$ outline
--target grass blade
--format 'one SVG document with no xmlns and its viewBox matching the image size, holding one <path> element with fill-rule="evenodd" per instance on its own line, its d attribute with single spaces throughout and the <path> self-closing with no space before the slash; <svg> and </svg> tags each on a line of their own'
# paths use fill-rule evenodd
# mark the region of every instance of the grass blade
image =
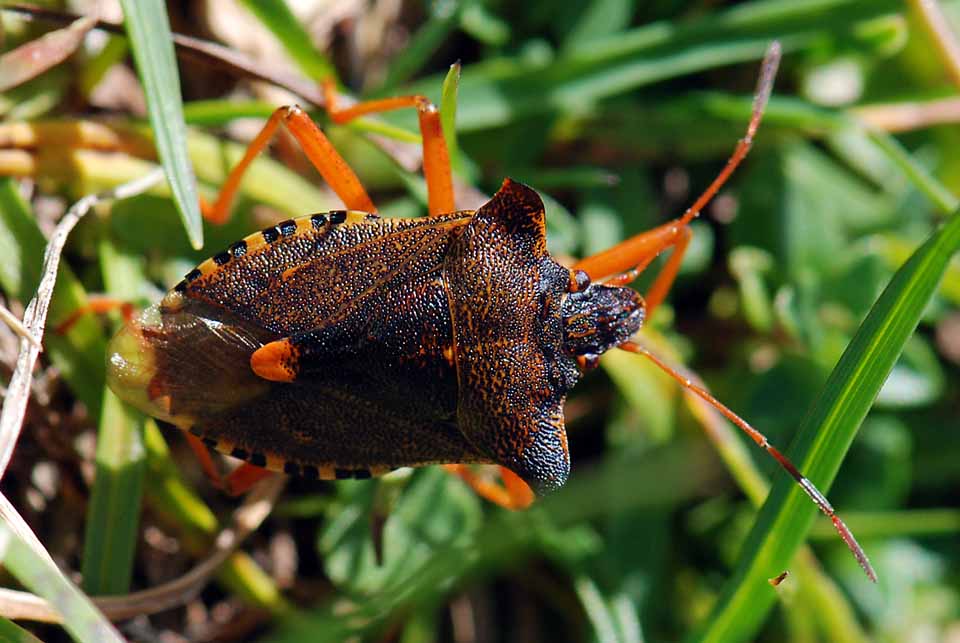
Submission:
<svg viewBox="0 0 960 643">
<path fill-rule="evenodd" d="M 129 591 L 135 551 L 138 540 L 141 499 L 146 462 L 143 440 L 143 417 L 120 402 L 112 392 L 104 387 L 104 398 L 98 434 L 96 458 L 96 473 L 87 514 L 82 566 L 83 589 L 93 595 L 119 595 Z M 139 283 L 145 278 L 139 259 L 118 252 L 110 239 L 102 239 L 100 246 L 101 267 L 108 294 L 123 301 L 136 300 Z"/>
<path fill-rule="evenodd" d="M 676 23 L 661 21 L 587 42 L 568 50 L 547 65 L 518 61 L 508 67 L 496 61 L 464 66 L 460 100 L 459 130 L 463 133 L 503 126 L 515 121 L 548 113 L 566 113 L 574 106 L 589 106 L 601 100 L 667 79 L 732 64 L 760 59 L 771 40 L 781 40 L 785 52 L 793 52 L 813 45 L 829 31 L 851 29 L 858 23 L 900 11 L 902 7 L 892 0 L 771 0 L 743 4 L 733 8 L 709 13 L 688 22 Z M 426 94 L 442 80 L 437 76 L 414 84 L 415 91 Z"/>
<path fill-rule="evenodd" d="M 439 48 L 458 25 L 463 3 L 437 3 L 427 22 L 412 35 L 406 47 L 392 60 L 385 79 L 377 92 L 387 95 L 395 91 L 397 86 L 408 80 L 422 68 L 427 61 Z"/>
<path fill-rule="evenodd" d="M 64 28 L 53 31 L 0 56 L 0 91 L 6 91 L 35 77 L 66 59 L 79 47 L 87 33 L 95 23 L 94 18 L 86 17 L 77 20 Z"/>
<path fill-rule="evenodd" d="M 462 172 L 461 161 L 459 153 L 459 147 L 456 132 L 456 121 L 457 99 L 461 69 L 461 64 L 458 62 L 451 65 L 442 85 L 440 105 L 440 115 L 444 137 L 448 150 L 451 166 L 454 172 L 458 174 Z"/>
<path fill-rule="evenodd" d="M 126 593 L 129 589 L 138 534 L 141 498 L 145 461 L 142 433 L 143 420 L 133 411 L 122 404 L 110 390 L 104 388 L 104 398 L 96 454 L 96 475 L 87 515 L 82 565 L 83 589 L 91 595 L 117 595 Z"/>
<path fill-rule="evenodd" d="M 30 208 L 18 193 L 15 181 L 3 178 L 0 182 L 0 254 L 4 259 L 0 264 L 0 286 L 8 297 L 26 302 L 32 298 L 40 281 L 41 267 L 46 241 Z M 73 391 L 87 406 L 92 417 L 99 417 L 105 373 L 103 356 L 106 348 L 105 338 L 95 319 L 86 315 L 77 321 L 67 333 L 48 332 L 43 339 L 48 358 L 58 368 Z M 48 315 L 49 328 L 54 328 L 87 303 L 86 293 L 81 283 L 67 265 L 61 263 Z"/>
<path fill-rule="evenodd" d="M 960 246 L 960 216 L 956 212 L 948 222 L 930 237 L 897 272 L 860 327 L 803 423 L 789 454 L 814 483 L 823 490 L 828 489 L 857 431 L 945 272 L 950 257 Z M 693 640 L 706 642 L 750 640 L 777 597 L 766 581 L 786 568 L 811 526 L 816 510 L 793 481 L 780 475 L 744 546 L 740 563 L 705 627 Z"/>
<path fill-rule="evenodd" d="M 42 643 L 40 639 L 36 638 L 35 636 L 12 621 L 5 618 L 0 618 L 0 641 L 7 643 Z"/>
<path fill-rule="evenodd" d="M 134 59 L 144 90 L 157 148 L 179 212 L 192 246 L 196 249 L 203 247 L 203 235 L 196 182 L 187 152 L 185 127 L 179 80 L 169 23 L 164 3 L 159 0 L 122 0 L 125 23 Z"/>
<path fill-rule="evenodd" d="M 63 625 L 76 641 L 123 642 L 122 637 L 79 589 L 69 581 L 50 559 L 42 557 L 26 543 L 4 522 L 0 522 L 0 558 L 5 568 L 29 590 L 47 600 L 63 617 Z"/>
<path fill-rule="evenodd" d="M 262 22 L 274 35 L 290 56 L 307 76 L 317 81 L 328 78 L 337 79 L 336 70 L 326 56 L 315 48 L 310 36 L 283 0 L 242 0 L 242 4 Z"/>
<path fill-rule="evenodd" d="M 322 94 L 316 84 L 296 74 L 277 69 L 273 66 L 256 61 L 238 51 L 211 41 L 179 33 L 172 33 L 172 39 L 178 54 L 188 62 L 198 62 L 209 65 L 232 75 L 259 80 L 276 85 L 302 97 L 315 105 L 321 105 L 323 101 Z M 80 17 L 70 13 L 29 5 L 9 5 L 4 3 L 2 10 L 23 14 L 52 22 L 66 24 L 78 19 Z M 95 28 L 112 34 L 124 34 L 123 26 L 108 21 L 100 20 L 95 23 Z M 90 88 L 86 83 L 90 77 L 85 73 L 81 81 L 81 87 Z"/>
<path fill-rule="evenodd" d="M 868 135 L 873 142 L 884 151 L 918 189 L 942 212 L 946 214 L 957 208 L 959 200 L 940 183 L 931 176 L 928 171 L 911 156 L 895 138 L 886 133 L 876 130 L 869 130 Z"/>
</svg>

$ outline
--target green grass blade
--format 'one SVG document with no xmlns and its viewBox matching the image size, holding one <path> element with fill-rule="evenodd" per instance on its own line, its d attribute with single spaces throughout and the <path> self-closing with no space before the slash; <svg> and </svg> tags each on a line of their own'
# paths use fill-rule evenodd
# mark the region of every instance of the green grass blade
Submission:
<svg viewBox="0 0 960 643">
<path fill-rule="evenodd" d="M 358 118 L 346 125 L 349 128 L 361 132 L 376 134 L 402 142 L 420 144 L 422 139 L 419 133 L 401 127 L 395 126 L 375 118 Z"/>
<path fill-rule="evenodd" d="M 187 152 L 186 133 L 178 74 L 168 19 L 164 3 L 159 0 L 122 0 L 125 24 L 137 70 L 143 86 L 157 148 L 179 212 L 192 246 L 196 249 L 203 247 L 203 235 L 196 182 Z"/>
<path fill-rule="evenodd" d="M 140 508 L 146 462 L 143 440 L 143 416 L 122 404 L 112 392 L 105 388 L 96 452 L 96 474 L 87 515 L 82 567 L 84 590 L 93 595 L 118 595 L 129 591 L 136 546 L 138 541 Z M 124 301 L 134 301 L 138 294 L 138 286 L 145 278 L 139 258 L 118 253 L 110 239 L 103 239 L 100 245 L 101 267 L 108 294 Z"/>
<path fill-rule="evenodd" d="M 511 27 L 508 21 L 495 14 L 492 10 L 481 3 L 469 2 L 464 5 L 460 16 L 459 27 L 467 34 L 481 43 L 493 47 L 500 47 L 507 44 L 511 37 Z"/>
<path fill-rule="evenodd" d="M 894 137 L 884 132 L 871 129 L 868 133 L 871 140 L 884 151 L 918 189 L 942 212 L 946 214 L 956 209 L 958 205 L 958 199 L 938 181 L 920 164 L 912 157 Z"/>
<path fill-rule="evenodd" d="M 583 43 L 581 47 L 572 47 L 547 65 L 516 60 L 509 65 L 494 61 L 465 66 L 461 85 L 459 127 L 461 133 L 503 126 L 521 119 L 553 112 L 562 113 L 663 80 L 732 64 L 761 59 L 771 40 L 779 39 L 787 53 L 814 46 L 831 33 L 853 28 L 864 21 L 888 15 L 902 9 L 899 3 L 889 0 L 772 0 L 743 4 L 733 8 L 704 14 L 695 20 L 680 22 L 658 22 Z M 414 89 L 422 93 L 431 91 L 442 79 L 434 77 L 417 83 Z"/>
<path fill-rule="evenodd" d="M 275 104 L 259 101 L 246 101 L 213 99 L 184 102 L 184 114 L 186 122 L 192 126 L 206 126 L 219 127 L 236 118 L 268 118 L 276 108 Z"/>
<path fill-rule="evenodd" d="M 336 70 L 326 56 L 315 48 L 310 36 L 283 0 L 242 0 L 242 4 L 262 22 L 265 27 L 271 31 L 290 56 L 307 76 L 318 81 L 328 78 L 337 79 Z"/>
<path fill-rule="evenodd" d="M 868 512 L 846 512 L 845 523 L 862 539 L 893 538 L 905 538 L 921 536 L 960 536 L 960 509 L 950 508 L 936 508 L 932 509 L 915 509 Z M 822 541 L 831 541 L 836 538 L 836 533 L 830 521 L 825 518 L 816 520 L 810 532 L 810 539 Z"/>
<path fill-rule="evenodd" d="M 46 599 L 63 616 L 63 626 L 76 641 L 122 642 L 123 638 L 80 590 L 67 579 L 51 560 L 37 553 L 3 522 L 0 522 L 0 559 L 6 569 L 30 591 Z"/>
<path fill-rule="evenodd" d="M 460 78 L 461 66 L 459 62 L 451 65 L 442 85 L 440 105 L 440 115 L 443 133 L 447 147 L 452 170 L 456 173 L 461 173 L 461 166 L 456 129 L 457 96 Z"/>
<path fill-rule="evenodd" d="M 450 3 L 435 3 L 435 8 L 425 24 L 412 35 L 408 43 L 391 62 L 384 81 L 378 89 L 378 94 L 389 94 L 395 91 L 397 86 L 413 77 L 436 52 L 457 26 L 462 8 L 462 2 Z"/>
<path fill-rule="evenodd" d="M 65 263 L 61 262 L 48 316 L 48 329 L 43 340 L 48 358 L 59 370 L 77 397 L 85 403 L 92 417 L 99 417 L 105 376 L 104 355 L 106 344 L 103 333 L 95 319 L 89 316 L 82 318 L 65 334 L 53 330 L 79 308 L 87 303 L 86 292 L 74 273 Z M 11 298 L 26 302 L 33 297 L 40 280 L 41 267 L 46 241 L 29 206 L 21 197 L 13 180 L 0 178 L 0 257 L 0 287 Z"/>
<path fill-rule="evenodd" d="M 83 589 L 93 595 L 113 595 L 124 594 L 129 590 L 138 535 L 141 496 L 145 466 L 145 458 L 142 437 L 143 418 L 127 407 L 108 389 L 104 389 L 104 398 L 96 454 L 96 476 L 87 513 L 82 565 Z"/>
<path fill-rule="evenodd" d="M 951 255 L 960 247 L 960 216 L 956 212 L 948 222 L 930 237 L 897 272 L 860 327 L 806 418 L 789 453 L 811 480 L 823 490 L 828 489 L 857 431 L 945 272 Z M 766 581 L 787 568 L 811 526 L 817 510 L 788 476 L 780 475 L 746 542 L 737 569 L 705 626 L 692 640 L 707 642 L 751 640 L 777 596 Z"/>
<path fill-rule="evenodd" d="M 0 618 L 0 640 L 4 643 L 42 643 L 42 641 L 29 632 L 13 622 L 5 618 Z"/>
<path fill-rule="evenodd" d="M 621 640 L 619 632 L 606 600 L 595 582 L 589 577 L 584 575 L 575 579 L 574 587 L 581 605 L 592 628 L 594 636 L 599 643 L 614 643 Z"/>
</svg>

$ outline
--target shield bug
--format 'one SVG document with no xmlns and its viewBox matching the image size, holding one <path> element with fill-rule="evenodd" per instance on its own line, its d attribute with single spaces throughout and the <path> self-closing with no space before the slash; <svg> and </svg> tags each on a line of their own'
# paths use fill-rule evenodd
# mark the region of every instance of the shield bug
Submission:
<svg viewBox="0 0 960 643">
<path fill-rule="evenodd" d="M 567 394 L 607 349 L 619 348 L 644 355 L 731 420 L 778 460 L 833 522 L 868 574 L 875 577 L 865 556 L 824 496 L 761 434 L 710 395 L 631 339 L 669 290 L 690 237 L 689 224 L 747 154 L 771 88 L 780 52 L 775 44 L 765 60 L 749 129 L 718 178 L 683 216 L 566 268 L 547 253 L 543 202 L 533 189 L 507 179 L 492 199 L 475 211 L 455 211 L 448 157 L 436 109 L 422 96 L 380 100 L 338 110 L 332 86 L 326 85 L 327 107 L 335 121 L 400 107 L 416 107 L 420 119 L 430 217 L 410 220 L 380 218 L 359 180 L 307 116 L 297 108 L 277 109 L 230 177 L 208 216 L 222 220 L 245 168 L 281 124 L 287 127 L 348 208 L 284 221 L 238 241 L 195 268 L 156 305 L 125 326 L 110 344 L 109 381 L 117 395 L 148 413 L 188 431 L 201 445 L 235 456 L 256 467 L 314 478 L 366 478 L 403 466 L 448 464 L 487 496 L 511 507 L 529 503 L 527 485 L 540 494 L 562 487 L 571 469 L 562 409 Z M 645 297 L 626 285 L 667 248 L 674 251 Z M 506 489 L 483 486 L 463 465 L 493 463 L 504 469 Z"/>
</svg>

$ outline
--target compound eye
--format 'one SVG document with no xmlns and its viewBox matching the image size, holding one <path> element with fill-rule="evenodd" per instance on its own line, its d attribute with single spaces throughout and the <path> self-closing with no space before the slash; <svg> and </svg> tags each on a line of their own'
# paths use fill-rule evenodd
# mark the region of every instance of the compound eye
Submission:
<svg viewBox="0 0 960 643">
<path fill-rule="evenodd" d="M 587 288 L 591 282 L 590 276 L 584 271 L 579 269 L 574 271 L 571 276 L 570 292 L 579 292 Z"/>
<path fill-rule="evenodd" d="M 600 355 L 592 353 L 586 353 L 588 354 L 581 355 L 576 358 L 579 366 L 583 372 L 588 372 L 598 368 Z"/>
</svg>

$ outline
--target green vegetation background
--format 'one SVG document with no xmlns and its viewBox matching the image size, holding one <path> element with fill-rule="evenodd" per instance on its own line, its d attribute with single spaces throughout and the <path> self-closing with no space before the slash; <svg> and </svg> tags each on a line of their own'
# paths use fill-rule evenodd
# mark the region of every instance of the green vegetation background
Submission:
<svg viewBox="0 0 960 643">
<path fill-rule="evenodd" d="M 694 240 L 671 298 L 640 335 L 642 342 L 698 373 L 718 397 L 784 448 L 828 495 L 868 551 L 881 580 L 871 585 L 832 529 L 768 457 L 710 415 L 641 357 L 611 351 L 569 400 L 566 414 L 574 469 L 568 487 L 519 514 L 493 508 L 437 468 L 395 474 L 381 481 L 291 484 L 271 517 L 190 606 L 120 626 L 133 640 L 173 632 L 197 640 L 296 640 L 501 641 L 898 641 L 944 639 L 960 633 L 960 386 L 960 264 L 946 261 L 960 242 L 953 196 L 960 188 L 958 126 L 921 115 L 958 94 L 948 67 L 913 4 L 882 0 L 484 2 L 480 0 L 409 2 L 381 23 L 383 42 L 367 51 L 357 31 L 375 22 L 366 13 L 336 22 L 328 42 L 311 42 L 309 21 L 294 17 L 281 1 L 240 2 L 260 36 L 282 44 L 284 65 L 314 82 L 333 73 L 359 98 L 423 91 L 456 117 L 457 177 L 465 203 L 476 205 L 508 176 L 534 186 L 547 201 L 550 250 L 560 258 L 586 256 L 680 213 L 717 174 L 746 126 L 760 58 L 772 39 L 782 41 L 785 57 L 754 152 L 694 227 Z M 146 123 L 129 110 L 100 106 L 93 92 L 114 65 L 136 72 L 145 85 L 149 114 L 182 214 L 165 188 L 97 210 L 73 235 L 51 313 L 51 329 L 93 293 L 105 292 L 146 307 L 199 261 L 270 221 L 337 206 L 308 167 L 266 160 L 257 163 L 228 225 L 203 227 L 203 249 L 190 247 L 201 233 L 191 194 L 193 171 L 208 199 L 242 148 L 231 143 L 236 117 L 266 117 L 279 99 L 240 78 L 181 57 L 182 121 L 161 3 L 125 1 L 133 52 L 121 36 L 89 41 L 69 61 L 0 96 L 3 122 L 93 119 Z M 119 594 L 157 584 L 202 558 L 233 502 L 208 486 L 180 438 L 122 407 L 103 386 L 103 347 L 114 325 L 89 317 L 64 336 L 48 331 L 41 373 L 51 394 L 35 401 L 3 489 L 61 565 L 82 570 L 81 585 L 89 595 Z M 48 213 L 84 195 L 126 181 L 149 165 L 133 156 L 83 152 L 61 142 L 33 149 L 41 161 L 36 184 L 0 180 L 0 285 L 9 308 L 23 307 L 35 288 Z M 416 145 L 415 117 L 404 113 L 345 127 L 330 125 L 319 109 L 315 115 L 371 191 L 384 216 L 424 215 L 425 194 L 420 176 L 400 162 Z M 52 28 L 2 14 L 8 50 Z M 189 31 L 198 8 L 168 7 L 174 31 Z M 440 91 L 451 62 L 464 65 L 457 90 Z M 940 2 L 954 34 L 960 33 L 960 2 Z M 891 123 L 905 106 L 914 108 L 905 128 Z M 27 626 L 44 638 L 62 636 L 51 626 Z M 786 569 L 791 575 L 776 589 L 765 581 Z M 777 484 L 762 511 L 768 480 Z"/>
</svg>

